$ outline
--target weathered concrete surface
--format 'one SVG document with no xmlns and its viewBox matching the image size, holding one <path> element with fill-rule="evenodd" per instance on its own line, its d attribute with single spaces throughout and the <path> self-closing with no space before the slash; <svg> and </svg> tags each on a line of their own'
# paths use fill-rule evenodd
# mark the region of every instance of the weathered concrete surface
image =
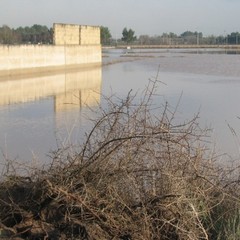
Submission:
<svg viewBox="0 0 240 240">
<path fill-rule="evenodd" d="M 53 39 L 53 44 L 56 45 L 79 45 L 80 40 L 79 37 L 80 37 L 79 32 L 79 25 L 61 24 L 54 24 L 53 27 L 54 34 Z"/>
<path fill-rule="evenodd" d="M 80 65 L 100 65 L 102 60 L 101 51 L 101 45 L 82 45 L 84 46 L 76 45 L 61 46 L 43 45 L 20 45 L 18 46 L 0 46 L 0 76 L 12 75 L 17 74 L 29 72 L 48 71 L 54 70 L 62 68 L 69 68 L 74 67 Z"/>
<path fill-rule="evenodd" d="M 99 45 L 100 43 L 100 28 L 95 26 L 87 26 L 68 24 L 63 24 L 55 23 L 53 26 L 54 35 L 53 40 L 54 45 Z"/>
<path fill-rule="evenodd" d="M 100 29 L 99 27 L 89 26 L 80 26 L 80 45 L 93 45 L 100 44 Z"/>
</svg>

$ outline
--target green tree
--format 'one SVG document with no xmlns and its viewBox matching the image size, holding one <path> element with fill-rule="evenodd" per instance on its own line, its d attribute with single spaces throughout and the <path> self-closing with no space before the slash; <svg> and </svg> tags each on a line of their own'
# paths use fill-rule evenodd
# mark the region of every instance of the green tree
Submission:
<svg viewBox="0 0 240 240">
<path fill-rule="evenodd" d="M 183 39 L 185 44 L 197 44 L 195 43 L 199 44 L 200 40 L 201 38 L 202 40 L 203 36 L 202 32 L 200 32 L 194 31 L 196 32 L 189 31 L 185 31 L 185 32 L 181 34 L 181 36 Z"/>
<path fill-rule="evenodd" d="M 2 25 L 4 26 L 0 27 L 0 43 L 5 44 L 13 44 L 14 42 L 14 33 L 12 29 L 8 26 L 6 25 Z"/>
<path fill-rule="evenodd" d="M 226 38 L 225 37 L 221 35 L 221 36 L 216 37 L 216 44 L 225 44 Z"/>
<path fill-rule="evenodd" d="M 211 36 L 204 37 L 202 40 L 203 44 L 207 44 L 212 45 L 216 44 L 217 40 L 217 37 L 213 35 L 209 35 Z"/>
<path fill-rule="evenodd" d="M 142 45 L 146 45 L 150 44 L 150 39 L 151 41 L 150 36 L 146 35 L 140 35 L 138 39 L 140 44 Z"/>
<path fill-rule="evenodd" d="M 135 32 L 131 29 L 129 29 L 129 30 L 125 27 L 122 32 L 122 41 L 127 42 L 125 43 L 130 43 L 136 40 L 137 39 L 135 35 L 134 37 Z"/>
<path fill-rule="evenodd" d="M 31 27 L 20 27 L 15 30 L 16 33 L 19 37 L 20 38 L 19 43 L 24 44 L 32 43 L 33 44 L 41 43 L 46 44 L 52 43 L 52 29 L 49 29 L 45 26 L 35 24 Z"/>
<path fill-rule="evenodd" d="M 229 44 L 239 44 L 240 42 L 240 33 L 238 32 L 232 32 L 230 35 L 228 34 L 226 42 Z"/>
<path fill-rule="evenodd" d="M 101 38 L 101 44 L 105 45 L 109 45 L 110 43 L 110 39 L 111 41 L 112 36 L 109 29 L 108 28 L 108 27 L 101 26 L 100 28 Z"/>
</svg>

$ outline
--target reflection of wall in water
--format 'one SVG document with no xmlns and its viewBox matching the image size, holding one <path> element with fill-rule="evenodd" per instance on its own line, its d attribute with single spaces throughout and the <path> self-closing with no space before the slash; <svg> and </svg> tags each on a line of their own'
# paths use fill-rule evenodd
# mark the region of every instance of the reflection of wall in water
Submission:
<svg viewBox="0 0 240 240">
<path fill-rule="evenodd" d="M 55 102 L 55 112 L 70 110 L 76 108 L 80 108 L 88 106 L 90 107 L 98 105 L 100 101 L 100 85 L 95 88 L 80 90 L 76 90 L 62 94 L 57 95 L 56 94 L 54 104 Z"/>
<path fill-rule="evenodd" d="M 55 112 L 70 110 L 76 108 L 80 108 L 86 106 L 92 107 L 98 105 L 100 101 L 101 83 L 101 72 L 95 71 L 90 73 L 88 72 L 79 72 L 76 74 L 71 74 L 71 73 L 66 75 L 66 81 L 65 92 L 61 94 L 56 95 L 54 103 Z M 76 80 L 81 78 L 81 81 Z"/>
<path fill-rule="evenodd" d="M 83 69 L 79 71 L 75 71 L 60 73 L 54 75 L 29 77 L 24 79 L 10 79 L 6 81 L 0 81 L 0 105 L 6 105 L 29 102 L 30 101 L 34 101 L 51 96 L 55 96 L 55 107 L 56 111 L 66 108 L 66 104 L 62 104 L 65 102 L 71 102 L 75 103 L 80 100 L 74 95 L 78 96 L 81 92 L 81 102 L 85 102 L 89 99 L 90 106 L 93 104 L 93 98 L 95 99 L 95 103 L 99 102 L 100 96 L 98 95 L 101 90 L 101 70 L 100 66 L 95 68 Z M 88 91 L 89 98 L 85 96 Z M 64 101 L 63 96 L 65 96 L 65 100 Z"/>
</svg>

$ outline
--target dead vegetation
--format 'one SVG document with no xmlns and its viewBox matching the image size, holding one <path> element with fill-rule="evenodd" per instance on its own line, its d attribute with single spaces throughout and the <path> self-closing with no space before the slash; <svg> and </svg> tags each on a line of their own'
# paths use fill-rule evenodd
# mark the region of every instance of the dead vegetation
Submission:
<svg viewBox="0 0 240 240">
<path fill-rule="evenodd" d="M 102 110 L 92 129 L 86 136 L 85 142 L 73 156 L 66 151 L 60 149 L 53 154 L 51 166 L 46 170 L 31 170 L 28 175 L 19 176 L 7 170 L 0 184 L 0 237 L 8 239 L 96 239 L 142 240 L 223 239 L 239 239 L 240 234 L 239 219 L 239 189 L 238 168 L 226 169 L 217 164 L 217 157 L 208 150 L 205 142 L 206 132 L 199 128 L 196 115 L 191 121 L 180 124 L 175 123 L 175 111 L 171 111 L 167 104 L 159 108 L 155 109 L 153 101 L 157 81 L 150 82 L 140 101 L 136 101 L 136 96 L 129 95 L 125 100 L 116 101 L 111 98 L 107 99 L 108 107 Z"/>
</svg>

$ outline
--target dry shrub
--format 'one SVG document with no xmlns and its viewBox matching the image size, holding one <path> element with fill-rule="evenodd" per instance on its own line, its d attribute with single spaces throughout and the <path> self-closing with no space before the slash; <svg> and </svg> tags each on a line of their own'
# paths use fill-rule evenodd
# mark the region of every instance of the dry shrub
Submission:
<svg viewBox="0 0 240 240">
<path fill-rule="evenodd" d="M 230 232 L 236 236 L 239 229 L 238 220 L 235 213 L 239 213 L 238 168 L 230 169 L 225 169 L 216 163 L 217 157 L 206 148 L 206 131 L 201 129 L 197 121 L 197 116 L 190 121 L 177 125 L 175 119 L 176 111 L 171 111 L 167 104 L 156 109 L 153 102 L 157 81 L 150 81 L 141 99 L 136 102 L 136 96 L 129 94 L 125 100 L 114 101 L 111 97 L 107 101 L 108 106 L 101 111 L 91 130 L 86 136 L 86 140 L 75 154 L 71 155 L 65 150 L 60 150 L 54 153 L 52 163 L 48 170 L 36 170 L 27 176 L 19 176 L 6 174 L 0 185 L 0 215 L 2 235 L 12 238 L 37 239 L 120 239 L 125 240 L 132 239 L 143 240 L 150 239 L 173 240 L 192 239 L 226 239 Z"/>
</svg>

